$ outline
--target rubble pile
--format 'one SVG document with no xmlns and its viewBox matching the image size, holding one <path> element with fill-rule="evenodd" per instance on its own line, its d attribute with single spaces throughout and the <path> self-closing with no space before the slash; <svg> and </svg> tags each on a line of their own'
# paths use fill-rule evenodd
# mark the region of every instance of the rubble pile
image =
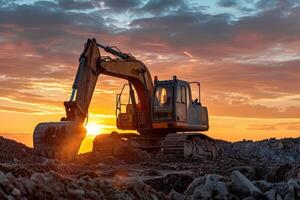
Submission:
<svg viewBox="0 0 300 200">
<path fill-rule="evenodd" d="M 29 161 L 34 159 L 33 152 L 34 151 L 30 148 L 21 143 L 19 143 L 13 140 L 7 139 L 1 136 L 0 137 L 0 162 L 8 162 L 17 161 L 19 160 L 24 161 L 28 160 Z"/>
<path fill-rule="evenodd" d="M 230 177 L 224 177 L 219 175 L 213 174 L 208 175 L 197 178 L 188 186 L 184 193 L 185 196 L 192 197 L 192 199 L 250 199 L 271 199 L 269 200 L 278 199 L 296 199 L 300 198 L 300 189 L 299 180 L 297 181 L 291 178 L 288 182 L 270 183 L 264 180 L 256 181 L 251 181 L 238 171 L 233 171 Z"/>
<path fill-rule="evenodd" d="M 300 162 L 300 138 L 289 138 L 281 139 L 277 140 L 277 139 L 272 138 L 264 140 L 255 142 L 250 140 L 246 141 L 236 142 L 232 143 L 223 141 L 219 142 L 224 151 L 224 156 L 233 156 L 237 158 L 252 159 L 257 159 L 264 162 L 287 163 L 291 163 Z"/>
<path fill-rule="evenodd" d="M 240 172 L 236 170 L 232 172 L 230 176 L 226 177 L 215 174 L 210 174 L 196 178 L 186 187 L 178 187 L 178 179 L 172 183 L 170 183 L 166 180 L 162 180 L 166 186 L 163 191 L 166 192 L 166 188 L 168 188 L 168 196 L 171 196 L 175 199 L 218 199 L 222 200 L 231 199 L 264 199 L 268 200 L 279 199 L 296 199 L 300 198 L 300 185 L 299 181 L 292 179 L 286 182 L 281 182 L 271 183 L 264 180 L 255 181 L 251 181 L 247 178 Z M 158 187 L 159 183 L 155 183 L 156 187 Z M 182 193 L 182 188 L 184 190 Z"/>
<path fill-rule="evenodd" d="M 133 155 L 139 154 L 138 150 L 130 155 L 135 159 L 112 158 L 107 160 L 95 159 L 93 153 L 87 153 L 79 156 L 76 160 L 68 161 L 62 161 L 35 156 L 32 149 L 14 141 L 0 137 L 0 152 L 3 158 L 11 159 L 0 159 L 0 199 L 179 199 L 300 199 L 300 161 L 296 154 L 299 153 L 299 139 L 265 140 L 258 142 L 247 141 L 232 143 L 221 141 L 216 141 L 223 149 L 223 154 L 215 160 L 167 160 L 163 161 L 162 157 L 157 155 L 149 158 L 150 154 L 144 152 L 138 157 Z"/>
<path fill-rule="evenodd" d="M 35 173 L 28 177 L 16 177 L 11 173 L 4 174 L 3 172 L 0 172 L 0 195 L 1 199 L 19 199 L 23 197 L 30 199 L 103 199 L 164 199 L 165 195 L 163 193 L 155 191 L 154 189 L 140 181 L 136 180 L 124 182 L 118 181 L 112 183 L 105 180 L 101 177 L 91 177 L 87 175 L 77 179 L 73 177 L 61 175 L 52 171 L 44 173 Z"/>
<path fill-rule="evenodd" d="M 151 172 L 145 175 L 130 177 L 126 173 L 109 176 L 101 175 L 101 173 L 88 170 L 80 175 L 71 174 L 65 175 L 51 170 L 47 172 L 36 172 L 30 175 L 16 176 L 11 172 L 4 173 L 0 171 L 0 195 L 1 199 L 19 199 L 23 197 L 30 199 L 126 199 L 223 199 L 296 199 L 300 198 L 300 181 L 292 178 L 285 182 L 268 182 L 264 180 L 251 181 L 238 170 L 233 171 L 230 176 L 223 176 L 216 174 L 210 174 L 194 178 L 193 174 L 184 172 L 174 172 L 164 175 Z"/>
</svg>

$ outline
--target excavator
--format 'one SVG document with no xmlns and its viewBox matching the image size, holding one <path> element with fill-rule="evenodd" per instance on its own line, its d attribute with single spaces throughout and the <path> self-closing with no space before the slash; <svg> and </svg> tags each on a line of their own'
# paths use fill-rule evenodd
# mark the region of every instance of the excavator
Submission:
<svg viewBox="0 0 300 200">
<path fill-rule="evenodd" d="M 98 78 L 101 74 L 126 80 L 128 82 L 123 87 L 121 91 L 116 97 L 116 125 L 118 129 L 125 130 L 133 130 L 133 133 L 118 133 L 102 134 L 96 137 L 93 143 L 93 152 L 100 156 L 114 156 L 115 149 L 120 143 L 120 141 L 126 141 L 131 147 L 155 153 L 160 152 L 166 155 L 171 156 L 184 158 L 209 157 L 216 157 L 217 151 L 214 140 L 201 132 L 209 130 L 208 112 L 207 108 L 201 104 L 200 97 L 200 83 L 180 80 L 175 76 L 170 80 L 159 80 L 156 75 L 153 80 L 147 67 L 144 63 L 128 53 L 124 53 L 116 47 L 107 46 L 100 44 L 94 38 L 87 40 L 79 59 L 79 64 L 69 100 L 64 102 L 66 117 L 61 118 L 60 122 L 45 122 L 38 124 L 35 128 L 33 136 L 33 144 L 35 152 L 41 156 L 63 159 L 71 159 L 77 156 L 81 143 L 86 135 L 86 130 L 84 124 L 87 119 L 89 107 Z M 192 98 L 191 84 L 195 84 L 198 88 L 198 98 L 194 100 Z M 127 92 L 129 101 L 125 105 L 122 101 L 126 87 L 129 91 Z M 115 57 L 100 55 L 100 49 L 102 49 Z"/>
</svg>

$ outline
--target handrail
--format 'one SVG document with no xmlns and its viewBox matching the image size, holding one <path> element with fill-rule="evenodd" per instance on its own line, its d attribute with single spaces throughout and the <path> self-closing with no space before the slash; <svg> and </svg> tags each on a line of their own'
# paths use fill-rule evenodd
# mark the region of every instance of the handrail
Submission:
<svg viewBox="0 0 300 200">
<path fill-rule="evenodd" d="M 200 86 L 200 82 L 198 81 L 197 81 L 188 82 L 191 84 L 189 85 L 193 84 L 197 84 L 198 88 L 198 93 L 199 103 L 201 103 L 201 93 L 200 89 L 201 91 Z"/>
</svg>

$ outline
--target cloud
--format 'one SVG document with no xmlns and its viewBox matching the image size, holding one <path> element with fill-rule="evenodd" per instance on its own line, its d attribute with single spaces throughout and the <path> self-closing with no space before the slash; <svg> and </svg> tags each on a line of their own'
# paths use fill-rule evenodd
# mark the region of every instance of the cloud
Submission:
<svg viewBox="0 0 300 200">
<path fill-rule="evenodd" d="M 106 6 L 113 11 L 127 11 L 128 9 L 132 9 L 140 5 L 141 3 L 141 1 L 137 0 L 121 0 L 123 1 L 115 0 L 104 0 L 101 2 L 104 2 L 104 6 Z M 96 2 L 98 1 L 93 1 Z"/>
<path fill-rule="evenodd" d="M 68 39 L 72 41 L 84 37 L 84 39 L 97 34 L 109 33 L 111 28 L 106 26 L 104 18 L 100 15 L 92 11 L 87 12 L 71 11 L 64 9 L 62 9 L 58 3 L 47 1 L 40 1 L 29 5 L 17 5 L 15 4 L 4 8 L 0 8 L 0 34 L 4 33 L 7 34 L 6 40 L 21 42 L 26 41 L 36 45 L 43 45 L 49 47 L 49 45 L 56 44 L 57 41 L 61 42 L 63 40 Z"/>
<path fill-rule="evenodd" d="M 35 113 L 38 111 L 32 110 L 21 108 L 17 108 L 4 106 L 0 106 L 0 111 L 12 112 L 25 113 L 29 113 L 33 114 L 31 113 Z"/>
<path fill-rule="evenodd" d="M 149 0 L 140 10 L 140 11 L 145 12 L 147 12 L 155 14 L 167 13 L 171 11 L 178 11 L 176 10 L 187 8 L 186 3 L 185 5 L 184 1 L 178 0 Z"/>
<path fill-rule="evenodd" d="M 62 9 L 71 10 L 80 10 L 93 9 L 94 7 L 91 1 L 69 0 L 59 0 L 58 3 L 58 4 Z"/>
<path fill-rule="evenodd" d="M 219 5 L 223 7 L 234 7 L 238 5 L 237 1 L 235 0 L 221 0 L 218 2 L 218 6 Z"/>
<path fill-rule="evenodd" d="M 145 18 L 133 20 L 131 24 L 134 27 L 139 27 L 128 31 L 129 38 L 135 38 L 138 42 L 146 38 L 150 41 L 154 43 L 161 43 L 162 41 L 167 43 L 169 48 L 165 50 L 171 51 L 172 47 L 175 51 L 183 48 L 187 49 L 190 48 L 200 53 L 203 48 L 207 45 L 211 46 L 211 44 L 221 41 L 228 40 L 231 35 L 226 33 L 230 32 L 229 17 L 226 15 L 219 15 L 213 16 L 199 12 L 180 12 L 175 14 L 164 16 Z M 221 29 L 224 29 L 224 32 L 220 32 Z"/>
<path fill-rule="evenodd" d="M 280 130 L 291 130 L 295 131 L 296 130 L 300 130 L 300 122 L 286 122 L 284 123 L 280 123 L 262 124 L 258 125 L 253 124 L 248 127 L 248 130 L 263 130 L 267 131 Z"/>
<path fill-rule="evenodd" d="M 141 18 L 136 19 L 131 22 L 131 29 L 120 33 L 128 36 L 128 43 L 138 46 L 146 41 L 156 44 L 163 43 L 167 44 L 165 48 L 159 50 L 162 53 L 181 51 L 189 49 L 199 57 L 210 57 L 217 58 L 256 54 L 260 54 L 275 47 L 279 44 L 291 45 L 295 42 L 299 41 L 300 29 L 299 31 L 300 6 L 282 6 L 279 4 L 276 8 L 269 10 L 264 10 L 254 15 L 249 15 L 233 20 L 232 15 L 228 14 L 212 14 L 201 12 L 195 12 L 191 10 L 182 10 L 166 15 Z M 155 46 L 149 47 L 146 50 L 150 51 L 150 49 L 154 51 L 158 50 Z"/>
<path fill-rule="evenodd" d="M 300 59 L 299 41 L 300 37 L 300 6 L 295 4 L 283 4 L 277 3 L 268 9 L 263 5 L 257 4 L 259 11 L 252 15 L 245 15 L 237 18 L 231 13 L 224 13 L 218 14 L 194 9 L 185 1 L 168 1 L 152 0 L 144 2 L 134 0 L 118 1 L 104 1 L 103 5 L 95 1 L 59 0 L 61 1 L 41 1 L 28 5 L 6 3 L 4 7 L 0 5 L 0 73 L 1 93 L 5 97 L 13 100 L 46 105 L 61 106 L 61 100 L 67 95 L 75 75 L 78 62 L 78 57 L 87 38 L 94 37 L 107 44 L 115 45 L 124 51 L 132 53 L 148 65 L 153 75 L 157 75 L 163 79 L 170 79 L 175 73 L 180 78 L 192 81 L 199 80 L 202 84 L 203 104 L 208 105 L 210 114 L 218 116 L 254 117 L 263 118 L 299 118 L 299 106 L 291 107 L 285 97 L 299 95 L 300 91 L 299 87 Z M 113 91 L 118 91 L 121 83 L 113 84 L 101 77 L 103 88 L 96 90 L 95 99 L 97 103 L 101 102 L 103 93 L 108 93 L 106 99 L 106 105 L 112 104 L 108 98 L 113 98 Z M 51 88 L 53 93 L 57 93 L 56 99 L 48 99 L 38 86 L 41 82 L 46 83 L 45 88 Z M 122 28 L 118 26 L 122 17 L 129 19 L 129 24 Z M 280 105 L 271 105 L 272 101 L 280 99 Z M 229 7 L 230 1 L 221 1 Z M 49 84 L 55 82 L 61 86 Z M 287 105 L 282 111 L 282 105 Z M 109 18 L 114 15 L 114 19 Z M 262 99 L 267 102 L 262 103 Z"/>
<path fill-rule="evenodd" d="M 279 4 L 280 1 L 274 0 L 261 0 L 257 2 L 256 3 L 256 8 L 259 9 L 264 10 L 268 10 L 276 8 Z M 284 2 L 287 3 L 288 3 L 288 1 Z"/>
</svg>

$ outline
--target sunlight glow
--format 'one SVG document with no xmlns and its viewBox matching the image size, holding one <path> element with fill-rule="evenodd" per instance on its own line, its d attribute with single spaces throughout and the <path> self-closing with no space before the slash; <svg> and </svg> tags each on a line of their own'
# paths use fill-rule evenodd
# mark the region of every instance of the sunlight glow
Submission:
<svg viewBox="0 0 300 200">
<path fill-rule="evenodd" d="M 94 136 L 95 136 L 102 133 L 102 127 L 96 123 L 92 122 L 88 123 L 85 127 L 87 130 L 87 135 Z"/>
</svg>

